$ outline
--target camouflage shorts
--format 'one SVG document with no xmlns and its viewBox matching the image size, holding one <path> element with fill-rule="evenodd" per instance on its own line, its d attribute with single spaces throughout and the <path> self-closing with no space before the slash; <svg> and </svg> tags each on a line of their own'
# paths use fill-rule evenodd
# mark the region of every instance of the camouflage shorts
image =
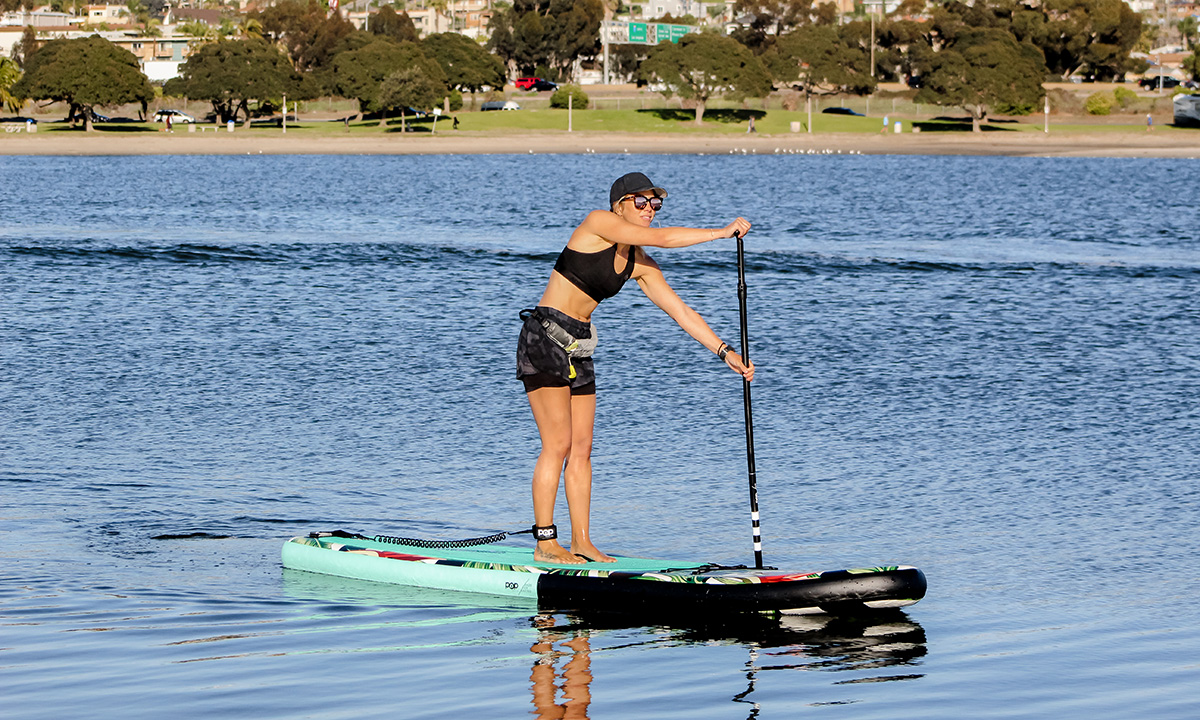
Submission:
<svg viewBox="0 0 1200 720">
<path fill-rule="evenodd" d="M 565 350 L 548 337 L 544 329 L 535 318 L 529 317 L 523 322 L 517 349 L 517 378 L 524 381 L 526 392 L 543 387 L 570 387 L 572 395 L 595 394 L 595 375 L 592 357 L 571 358 Z M 590 325 L 549 307 L 539 307 L 538 312 L 559 325 L 577 339 L 591 338 Z"/>
</svg>

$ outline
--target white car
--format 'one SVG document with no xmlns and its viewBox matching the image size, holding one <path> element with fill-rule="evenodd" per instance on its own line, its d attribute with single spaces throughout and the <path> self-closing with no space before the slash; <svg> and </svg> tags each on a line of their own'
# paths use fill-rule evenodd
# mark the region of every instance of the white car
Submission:
<svg viewBox="0 0 1200 720">
<path fill-rule="evenodd" d="M 171 109 L 164 109 L 156 112 L 153 118 L 154 122 L 166 122 L 169 116 L 173 123 L 195 123 L 195 118 L 183 112 Z"/>
<path fill-rule="evenodd" d="M 481 105 L 481 111 L 508 111 L 519 110 L 521 109 L 519 104 L 513 101 L 489 101 Z"/>
</svg>

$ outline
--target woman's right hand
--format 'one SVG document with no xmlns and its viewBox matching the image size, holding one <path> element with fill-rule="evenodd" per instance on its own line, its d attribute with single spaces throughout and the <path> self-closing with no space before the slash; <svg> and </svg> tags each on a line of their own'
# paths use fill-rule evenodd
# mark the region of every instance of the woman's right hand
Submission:
<svg viewBox="0 0 1200 720">
<path fill-rule="evenodd" d="M 728 366 L 743 377 L 747 381 L 753 381 L 755 368 L 754 363 L 744 363 L 740 355 L 732 350 L 726 354 L 725 361 Z"/>
<path fill-rule="evenodd" d="M 724 238 L 734 237 L 735 233 L 742 237 L 748 233 L 752 224 L 743 217 L 739 217 L 723 229 L 719 237 Z"/>
</svg>

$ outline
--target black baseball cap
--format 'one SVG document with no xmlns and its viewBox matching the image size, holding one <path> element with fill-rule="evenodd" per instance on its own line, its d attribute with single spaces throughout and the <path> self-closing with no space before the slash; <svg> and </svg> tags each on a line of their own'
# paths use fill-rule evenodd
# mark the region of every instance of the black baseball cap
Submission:
<svg viewBox="0 0 1200 720">
<path fill-rule="evenodd" d="M 657 197 L 666 198 L 668 193 L 663 189 L 654 185 L 645 174 L 638 172 L 631 172 L 617 179 L 613 184 L 610 190 L 610 205 L 614 204 L 623 198 L 629 195 L 646 191 L 653 190 Z"/>
</svg>

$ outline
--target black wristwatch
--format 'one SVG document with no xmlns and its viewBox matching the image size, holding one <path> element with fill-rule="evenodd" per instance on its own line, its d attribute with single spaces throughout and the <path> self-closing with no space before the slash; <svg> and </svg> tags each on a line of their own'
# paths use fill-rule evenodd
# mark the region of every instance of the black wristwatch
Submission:
<svg viewBox="0 0 1200 720">
<path fill-rule="evenodd" d="M 729 343 L 722 342 L 721 346 L 718 348 L 717 355 L 720 360 L 724 361 L 727 355 L 732 349 L 728 344 Z"/>
</svg>

